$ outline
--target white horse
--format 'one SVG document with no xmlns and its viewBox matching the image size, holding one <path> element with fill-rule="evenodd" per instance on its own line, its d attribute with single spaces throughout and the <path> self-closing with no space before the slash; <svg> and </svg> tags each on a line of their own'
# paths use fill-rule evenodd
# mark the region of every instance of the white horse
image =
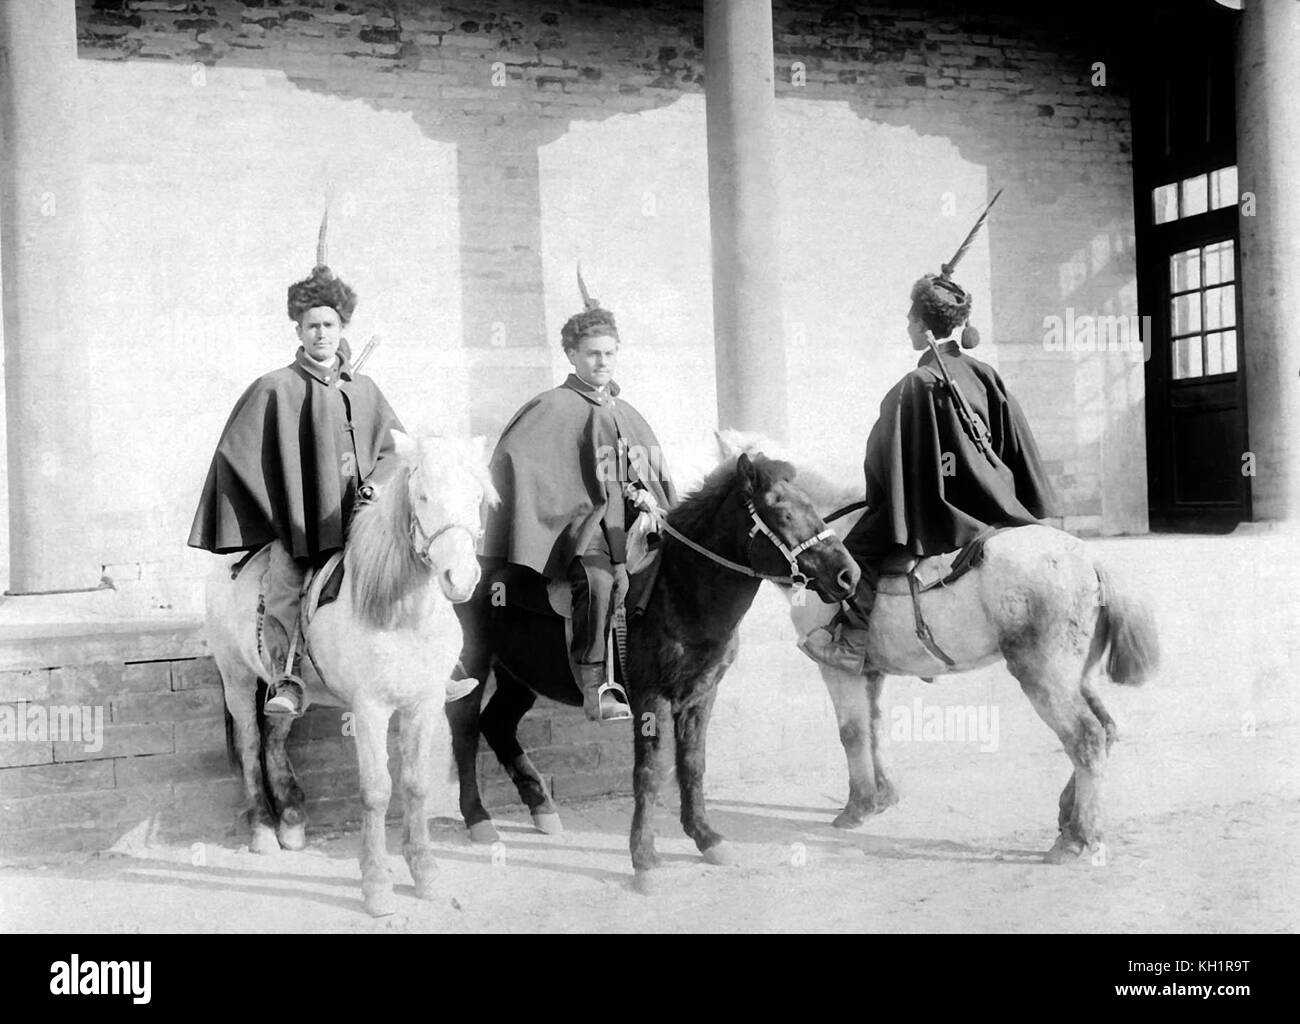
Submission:
<svg viewBox="0 0 1300 1024">
<path fill-rule="evenodd" d="M 346 707 L 352 712 L 364 816 L 360 861 L 365 908 L 375 917 L 394 912 L 396 905 L 386 858 L 385 817 L 393 787 L 388 770 L 387 737 L 390 716 L 399 715 L 405 831 L 403 849 L 419 898 L 432 898 L 437 869 L 429 841 L 426 802 L 434 770 L 445 770 L 451 758 L 444 716 L 445 686 L 461 649 L 461 629 L 450 603 L 468 600 L 480 577 L 475 545 L 481 532 L 482 505 L 497 500 L 486 467 L 481 438 L 471 443 L 441 438 L 416 441 L 394 430 L 397 466 L 370 503 L 355 511 L 344 556 L 345 579 L 336 601 L 319 608 L 306 629 L 301 673 L 306 683 L 306 703 Z M 245 796 L 245 816 L 251 828 L 251 849 L 259 853 L 302 848 L 305 842 L 304 796 L 284 748 L 292 720 L 258 714 L 258 678 L 267 675 L 257 651 L 256 614 L 261 579 L 270 557 L 264 548 L 233 581 L 228 563 L 215 570 L 207 591 L 207 643 L 221 674 Z"/>
<path fill-rule="evenodd" d="M 1044 525 L 1005 530 L 986 541 L 982 563 L 951 583 L 922 593 L 918 602 L 932 638 L 954 664 L 948 665 L 919 639 L 912 597 L 906 586 L 890 586 L 884 576 L 869 622 L 868 662 L 875 670 L 865 677 L 818 664 L 834 705 L 850 778 L 848 802 L 833 824 L 849 829 L 898 802 L 881 753 L 881 695 L 886 674 L 929 678 L 976 669 L 1003 660 L 1041 718 L 1059 736 L 1074 770 L 1059 799 L 1058 837 L 1045 859 L 1054 863 L 1072 860 L 1095 848 L 1101 839 L 1101 784 L 1116 728 L 1093 686 L 1094 670 L 1103 662 L 1112 682 L 1138 685 L 1158 666 L 1159 654 L 1154 622 L 1146 605 L 1118 585 L 1076 537 Z M 823 514 L 863 497 L 859 475 L 848 488 L 821 474 L 802 471 L 796 481 Z M 756 435 L 723 430 L 717 438 L 722 455 L 758 451 L 788 459 L 781 446 Z M 800 636 L 831 620 L 839 606 L 808 601 L 792 605 L 791 618 Z M 842 538 L 862 513 L 858 511 L 831 524 Z"/>
</svg>

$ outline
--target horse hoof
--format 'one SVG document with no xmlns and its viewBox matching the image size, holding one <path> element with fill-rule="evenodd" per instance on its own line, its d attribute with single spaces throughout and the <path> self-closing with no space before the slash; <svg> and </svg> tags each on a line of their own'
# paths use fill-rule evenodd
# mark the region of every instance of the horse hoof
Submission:
<svg viewBox="0 0 1300 1024">
<path fill-rule="evenodd" d="M 736 858 L 733 850 L 725 841 L 721 841 L 701 852 L 706 862 L 715 866 L 732 866 L 736 864 Z"/>
<path fill-rule="evenodd" d="M 436 883 L 438 874 L 435 870 L 424 874 L 415 879 L 415 894 L 418 899 L 430 901 L 436 897 Z"/>
<path fill-rule="evenodd" d="M 397 900 L 391 889 L 367 893 L 364 900 L 365 909 L 371 917 L 380 917 L 389 916 L 395 913 L 397 909 Z"/>
<path fill-rule="evenodd" d="M 832 823 L 833 827 L 838 829 L 849 830 L 854 829 L 862 825 L 866 818 L 866 815 L 856 811 L 852 812 L 846 809 L 836 816 Z"/>
<path fill-rule="evenodd" d="M 469 834 L 471 842 L 477 845 L 489 845 L 500 841 L 500 835 L 494 824 L 489 818 L 469 826 Z"/>
<path fill-rule="evenodd" d="M 659 888 L 658 881 L 658 871 L 641 869 L 635 872 L 632 887 L 635 892 L 643 896 L 651 896 L 656 894 Z"/>
<path fill-rule="evenodd" d="M 550 835 L 563 835 L 564 829 L 560 816 L 555 812 L 533 812 L 532 817 L 534 825 L 540 832 Z"/>
<path fill-rule="evenodd" d="M 291 825 L 286 825 L 282 823 L 278 828 L 277 832 L 279 844 L 281 848 L 292 851 L 302 850 L 306 846 L 305 827 L 302 823 Z"/>
<path fill-rule="evenodd" d="M 254 826 L 249 846 L 251 852 L 260 855 L 269 855 L 280 852 L 280 843 L 276 836 L 276 832 L 266 825 Z"/>
<path fill-rule="evenodd" d="M 1086 854 L 1088 848 L 1078 840 L 1067 838 L 1064 834 L 1058 836 L 1053 846 L 1044 856 L 1044 863 L 1056 865 L 1072 863 L 1076 862 Z"/>
</svg>

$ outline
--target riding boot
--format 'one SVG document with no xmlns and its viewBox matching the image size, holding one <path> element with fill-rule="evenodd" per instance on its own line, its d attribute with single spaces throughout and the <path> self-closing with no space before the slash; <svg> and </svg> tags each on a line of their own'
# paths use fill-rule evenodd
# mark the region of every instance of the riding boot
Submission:
<svg viewBox="0 0 1300 1024">
<path fill-rule="evenodd" d="M 872 563 L 861 564 L 863 569 L 855 595 L 843 603 L 839 612 L 827 625 L 819 627 L 797 641 L 798 648 L 813 659 L 852 674 L 866 674 L 869 670 L 867 659 L 867 647 L 869 616 L 874 605 L 878 568 Z"/>
<path fill-rule="evenodd" d="M 797 647 L 812 659 L 854 675 L 865 674 L 867 670 L 867 647 L 868 629 L 851 624 L 841 612 L 828 624 L 815 629 L 797 641 Z"/>
<path fill-rule="evenodd" d="M 619 696 L 624 692 L 615 684 L 609 683 L 605 663 L 593 664 L 577 664 L 578 683 L 583 695 L 583 708 L 587 718 L 593 721 L 608 722 L 626 720 L 632 717 L 629 707 Z"/>
</svg>

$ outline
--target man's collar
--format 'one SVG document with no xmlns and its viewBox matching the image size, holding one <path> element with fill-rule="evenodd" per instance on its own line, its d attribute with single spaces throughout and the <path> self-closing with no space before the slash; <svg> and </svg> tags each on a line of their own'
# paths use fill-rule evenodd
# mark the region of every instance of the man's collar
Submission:
<svg viewBox="0 0 1300 1024">
<path fill-rule="evenodd" d="M 306 355 L 304 348 L 300 346 L 295 356 L 295 364 L 323 384 L 329 385 L 341 378 L 348 381 L 352 381 L 352 372 L 351 365 L 341 353 L 336 356 L 334 369 L 327 369 Z"/>
<path fill-rule="evenodd" d="M 941 354 L 945 356 L 958 356 L 962 354 L 958 340 L 950 339 L 935 343 Z M 935 361 L 934 351 L 927 346 L 919 361 L 917 366 L 924 366 Z"/>
<path fill-rule="evenodd" d="M 612 380 L 604 388 L 598 388 L 585 381 L 576 374 L 571 372 L 561 386 L 569 388 L 595 404 L 600 404 L 605 397 L 615 397 L 621 392 L 618 384 Z"/>
</svg>

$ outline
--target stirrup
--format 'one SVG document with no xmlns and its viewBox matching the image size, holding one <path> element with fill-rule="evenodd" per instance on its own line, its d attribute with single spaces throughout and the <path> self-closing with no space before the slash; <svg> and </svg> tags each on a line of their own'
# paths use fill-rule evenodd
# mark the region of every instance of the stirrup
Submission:
<svg viewBox="0 0 1300 1024">
<path fill-rule="evenodd" d="M 601 685 L 597 691 L 597 706 L 601 716 L 599 720 L 602 723 L 629 720 L 633 717 L 630 708 L 630 701 L 626 692 L 621 685 L 615 682 L 610 681 Z M 621 708 L 614 709 L 612 714 L 606 715 L 603 697 L 608 692 L 612 693 L 621 699 Z"/>
<path fill-rule="evenodd" d="M 305 713 L 306 701 L 306 687 L 304 682 L 299 676 L 286 672 L 271 685 L 271 690 L 276 696 L 269 696 L 264 706 L 264 713 L 269 716 L 291 718 L 301 717 Z M 285 684 L 296 686 L 301 698 L 296 704 L 278 691 Z"/>
</svg>

